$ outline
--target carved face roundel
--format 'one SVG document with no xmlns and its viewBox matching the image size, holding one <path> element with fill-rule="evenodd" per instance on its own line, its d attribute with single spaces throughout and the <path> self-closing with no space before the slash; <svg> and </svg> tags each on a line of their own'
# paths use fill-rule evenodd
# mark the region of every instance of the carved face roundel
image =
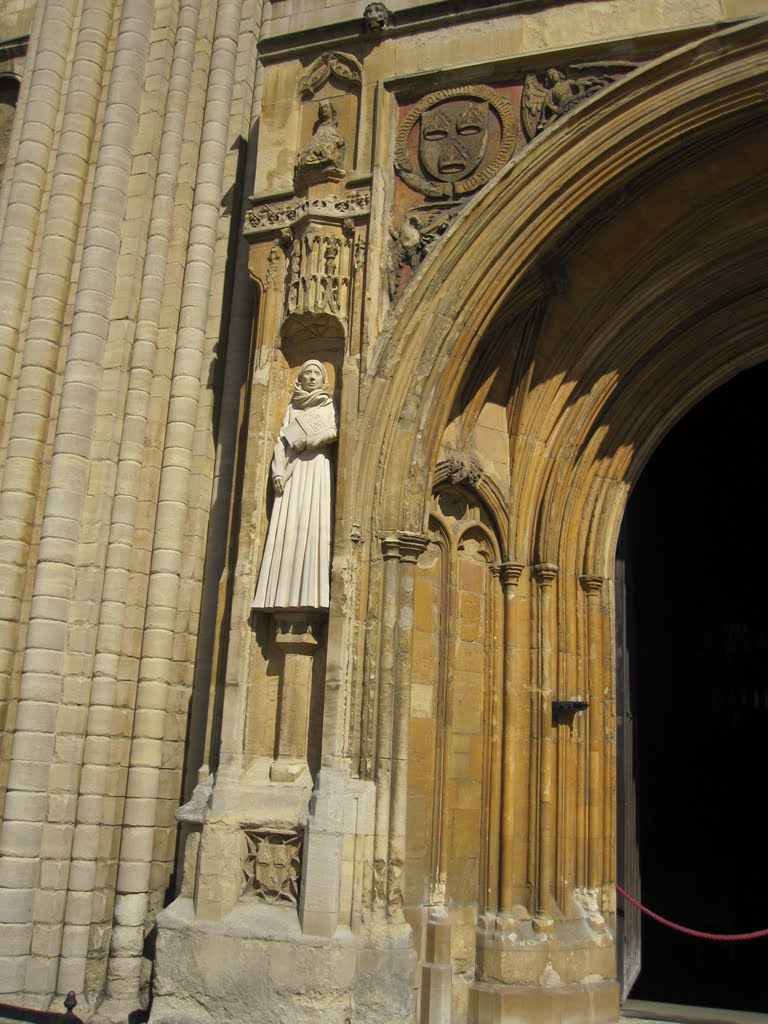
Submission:
<svg viewBox="0 0 768 1024">
<path fill-rule="evenodd" d="M 424 112 L 421 118 L 419 149 L 420 160 L 425 170 L 430 176 L 443 181 L 452 181 L 464 178 L 476 170 L 485 155 L 488 139 L 488 102 L 452 102 Z"/>
<path fill-rule="evenodd" d="M 492 178 L 512 154 L 518 130 L 517 117 L 509 100 L 499 92 L 485 85 L 448 88 L 429 94 L 415 103 L 399 123 L 395 151 L 395 169 L 400 178 L 413 190 L 434 198 L 457 198 L 475 191 Z"/>
</svg>

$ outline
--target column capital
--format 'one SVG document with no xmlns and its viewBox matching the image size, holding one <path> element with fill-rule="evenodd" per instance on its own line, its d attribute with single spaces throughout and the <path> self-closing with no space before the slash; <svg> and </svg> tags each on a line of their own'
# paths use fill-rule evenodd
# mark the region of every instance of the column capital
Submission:
<svg viewBox="0 0 768 1024">
<path fill-rule="evenodd" d="M 543 588 L 548 587 L 558 575 L 559 571 L 559 566 L 553 563 L 543 562 L 533 566 L 533 573 L 539 585 Z"/>
<path fill-rule="evenodd" d="M 402 530 L 380 535 L 380 541 L 384 560 L 396 559 L 408 563 L 415 563 L 419 556 L 426 548 L 430 539 L 428 535 L 409 531 Z"/>
<path fill-rule="evenodd" d="M 524 567 L 524 563 L 510 562 L 502 562 L 493 567 L 495 572 L 498 576 L 504 588 L 517 586 Z"/>
<path fill-rule="evenodd" d="M 594 595 L 600 592 L 604 582 L 604 578 L 597 574 L 584 574 L 579 579 L 580 584 L 587 595 Z"/>
<path fill-rule="evenodd" d="M 380 535 L 380 541 L 383 556 L 385 560 L 399 560 L 400 556 L 400 546 L 398 536 L 395 532 L 390 534 Z"/>
<path fill-rule="evenodd" d="M 430 539 L 428 535 L 409 531 L 399 531 L 398 536 L 400 547 L 400 557 L 403 562 L 415 562 L 428 545 Z"/>
</svg>

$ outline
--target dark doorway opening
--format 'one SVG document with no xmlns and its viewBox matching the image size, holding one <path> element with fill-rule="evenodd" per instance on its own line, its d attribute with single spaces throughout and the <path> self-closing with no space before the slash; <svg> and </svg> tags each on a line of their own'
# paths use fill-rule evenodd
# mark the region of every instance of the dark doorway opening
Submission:
<svg viewBox="0 0 768 1024">
<path fill-rule="evenodd" d="M 768 363 L 741 374 L 698 404 L 666 437 L 644 471 L 628 505 L 619 550 L 625 573 L 626 644 L 618 659 L 627 661 L 636 797 L 636 820 L 642 902 L 663 916 L 704 932 L 736 933 L 768 928 L 768 887 L 765 883 L 768 762 L 768 511 L 765 496 L 768 389 Z M 768 939 L 723 943 L 685 937 L 643 916 L 641 928 L 642 967 L 630 994 L 636 999 L 768 1012 Z"/>
</svg>

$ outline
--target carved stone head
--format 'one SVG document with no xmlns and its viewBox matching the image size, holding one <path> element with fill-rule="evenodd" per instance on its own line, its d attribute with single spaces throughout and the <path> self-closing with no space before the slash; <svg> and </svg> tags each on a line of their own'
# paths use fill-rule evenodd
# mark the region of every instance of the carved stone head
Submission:
<svg viewBox="0 0 768 1024">
<path fill-rule="evenodd" d="M 449 102 L 422 113 L 419 146 L 420 160 L 426 172 L 433 178 L 443 181 L 459 180 L 472 174 L 480 164 L 486 151 L 488 139 L 488 102 L 469 101 L 465 102 Z"/>
<path fill-rule="evenodd" d="M 378 2 L 374 2 L 367 5 L 363 15 L 365 24 L 365 28 L 367 32 L 375 34 L 380 33 L 389 27 L 391 20 L 391 15 L 385 4 Z"/>
<path fill-rule="evenodd" d="M 313 359 L 309 359 L 302 364 L 298 376 L 298 382 L 304 391 L 324 390 L 328 385 L 327 373 L 323 364 L 319 360 Z"/>
<path fill-rule="evenodd" d="M 544 81 L 547 88 L 554 88 L 557 84 L 566 80 L 566 75 L 558 69 L 554 68 L 547 69 L 545 76 Z"/>
</svg>

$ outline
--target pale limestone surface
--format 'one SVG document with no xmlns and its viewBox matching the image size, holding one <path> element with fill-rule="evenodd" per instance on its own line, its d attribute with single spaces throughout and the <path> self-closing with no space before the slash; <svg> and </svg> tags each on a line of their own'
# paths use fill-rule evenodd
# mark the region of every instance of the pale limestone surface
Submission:
<svg viewBox="0 0 768 1024">
<path fill-rule="evenodd" d="M 616 1021 L 612 557 L 626 493 L 662 433 L 693 401 L 743 367 L 765 358 L 765 297 L 754 252 L 765 242 L 765 155 L 753 125 L 765 115 L 768 41 L 763 0 L 602 0 L 461 11 L 392 0 L 393 25 L 376 36 L 361 34 L 364 3 L 144 1 L 44 0 L 0 8 L 0 69 L 23 76 L 0 203 L 0 425 L 0 692 L 3 823 L 0 839 L 0 998 L 40 1006 L 74 988 L 83 1018 L 120 1021 L 147 1000 L 155 924 L 157 928 L 153 1022 L 283 1020 L 470 1022 Z M 444 89 L 490 86 L 519 112 L 528 75 L 597 61 L 627 61 L 619 78 L 530 141 L 515 127 L 513 154 L 492 180 L 439 217 L 393 169 L 397 128 L 415 101 Z M 267 539 L 269 467 L 297 371 L 310 356 L 322 362 L 339 405 L 329 602 L 314 619 L 284 621 L 250 608 Z M 338 115 L 337 180 L 295 181 L 294 170 L 325 101 Z M 555 697 L 590 698 L 573 728 L 551 726 Z M 301 851 L 298 895 L 293 892 L 287 846 Z M 690 312 L 707 308 L 707 322 L 693 330 Z"/>
<path fill-rule="evenodd" d="M 274 449 L 271 467 L 271 476 L 275 497 L 253 605 L 256 610 L 327 608 L 329 603 L 331 535 L 333 502 L 332 470 L 329 447 L 337 439 L 337 416 L 332 397 L 327 392 L 327 375 L 322 362 L 310 359 L 302 365 Z"/>
</svg>

